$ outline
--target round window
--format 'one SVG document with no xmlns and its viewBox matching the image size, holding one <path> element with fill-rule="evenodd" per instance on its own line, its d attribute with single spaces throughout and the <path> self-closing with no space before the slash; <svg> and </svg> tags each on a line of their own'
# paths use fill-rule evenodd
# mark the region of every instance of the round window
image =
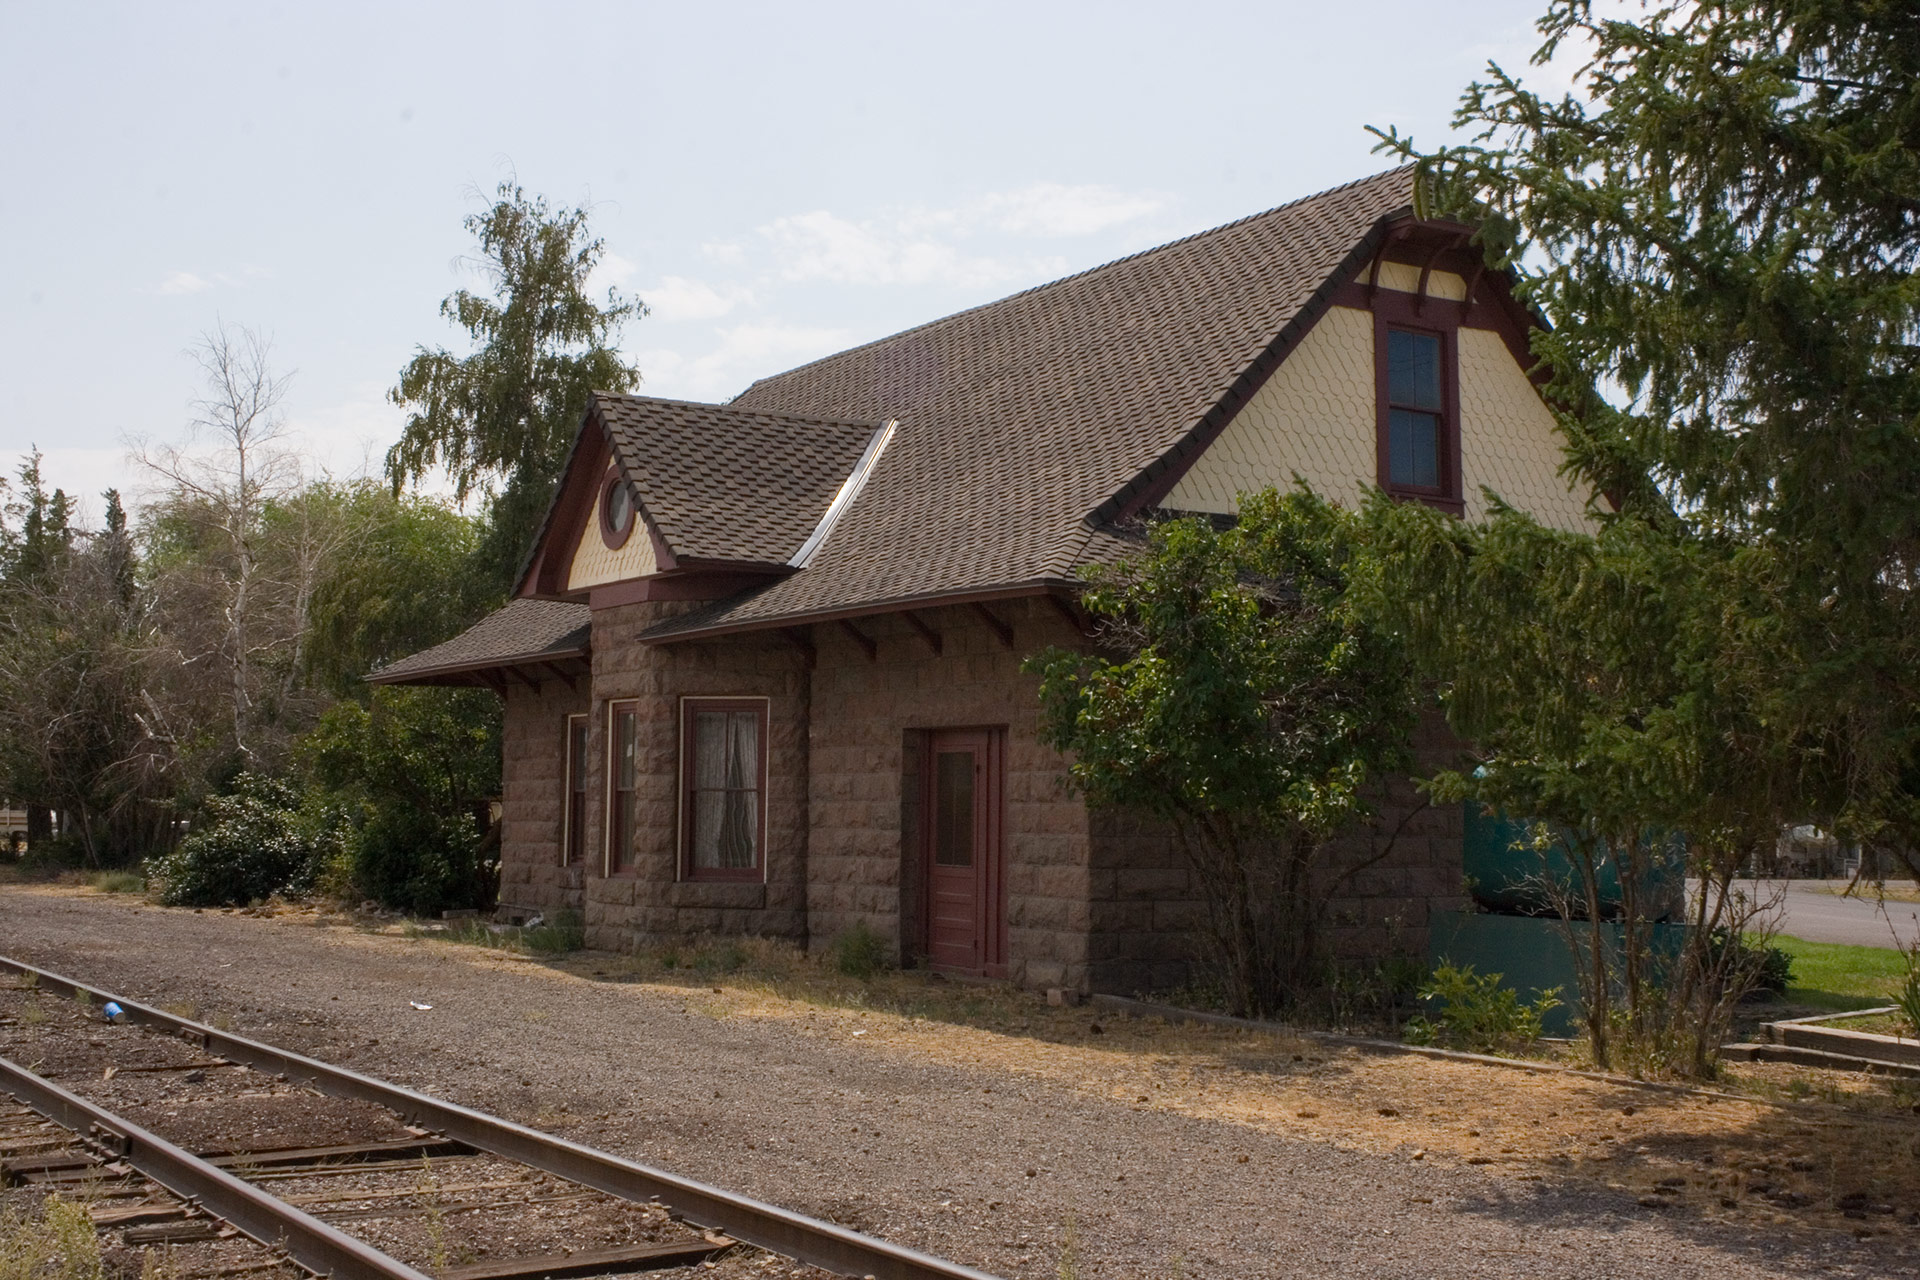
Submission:
<svg viewBox="0 0 1920 1280">
<path fill-rule="evenodd" d="M 608 547 L 616 548 L 624 544 L 632 530 L 635 518 L 635 500 L 631 485 L 617 474 L 608 477 L 604 487 L 601 504 L 601 530 Z"/>
</svg>

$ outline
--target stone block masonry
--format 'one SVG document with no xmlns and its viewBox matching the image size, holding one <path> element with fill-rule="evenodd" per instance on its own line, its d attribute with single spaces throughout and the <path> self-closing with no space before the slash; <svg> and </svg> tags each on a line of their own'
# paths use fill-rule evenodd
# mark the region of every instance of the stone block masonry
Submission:
<svg viewBox="0 0 1920 1280">
<path fill-rule="evenodd" d="M 1132 993 L 1165 989 L 1189 980 L 1200 901 L 1169 832 L 1122 812 L 1090 812 L 1070 786 L 1067 761 L 1039 741 L 1038 680 L 1019 671 L 1023 657 L 1049 645 L 1079 646 L 1085 638 L 1045 599 L 1016 599 L 992 603 L 992 617 L 1013 631 L 1011 649 L 973 605 L 923 609 L 914 615 L 926 630 L 895 614 L 856 619 L 857 637 L 839 623 L 667 645 L 645 644 L 639 634 L 687 604 L 641 603 L 594 612 L 591 690 L 555 681 L 507 692 L 501 900 L 518 908 L 579 911 L 591 946 L 616 950 L 703 933 L 764 934 L 819 948 L 857 924 L 878 932 L 909 964 L 926 953 L 920 769 L 926 735 L 939 729 L 988 729 L 1000 736 L 1005 767 L 1002 830 L 1009 977 L 1025 986 Z M 691 696 L 765 698 L 768 709 L 767 837 L 764 884 L 684 882 L 679 868 L 679 699 Z M 1380 830 L 1405 825 L 1392 851 L 1352 877 L 1330 904 L 1329 938 L 1342 955 L 1424 951 L 1430 912 L 1463 903 L 1458 809 L 1427 808 L 1404 779 L 1381 789 Z M 640 728 L 637 848 L 631 864 L 608 872 L 606 830 L 610 713 L 616 703 L 634 707 Z M 587 715 L 585 857 L 571 866 L 562 860 L 566 716 Z M 1424 768 L 1452 759 L 1458 748 L 1436 717 L 1422 724 L 1417 749 Z M 1372 856 L 1364 838 L 1333 850 L 1336 867 Z"/>
</svg>

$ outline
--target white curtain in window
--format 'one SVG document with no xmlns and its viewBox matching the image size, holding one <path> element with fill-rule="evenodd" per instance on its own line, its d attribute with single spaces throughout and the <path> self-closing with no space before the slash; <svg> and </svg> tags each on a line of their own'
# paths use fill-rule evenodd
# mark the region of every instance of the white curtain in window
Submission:
<svg viewBox="0 0 1920 1280">
<path fill-rule="evenodd" d="M 697 868 L 744 869 L 758 866 L 759 717 L 750 711 L 695 713 L 694 774 L 695 807 L 693 863 Z"/>
</svg>

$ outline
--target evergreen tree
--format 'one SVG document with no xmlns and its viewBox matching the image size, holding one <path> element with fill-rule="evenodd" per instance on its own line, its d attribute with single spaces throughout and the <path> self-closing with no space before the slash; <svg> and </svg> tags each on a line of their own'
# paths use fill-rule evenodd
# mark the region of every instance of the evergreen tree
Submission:
<svg viewBox="0 0 1920 1280">
<path fill-rule="evenodd" d="M 1587 0 L 1555 0 L 1541 23 L 1540 63 L 1566 46 L 1589 50 L 1573 94 L 1552 100 L 1496 66 L 1466 92 L 1455 120 L 1474 140 L 1428 153 L 1390 131 L 1382 145 L 1422 163 L 1435 209 L 1480 221 L 1490 261 L 1518 272 L 1519 290 L 1553 325 L 1534 342 L 1569 439 L 1571 471 L 1619 503 L 1619 515 L 1741 559 L 1744 589 L 1769 601 L 1765 619 L 1729 612 L 1722 661 L 1742 660 L 1755 715 L 1805 763 L 1799 811 L 1865 837 L 1920 845 L 1920 266 L 1920 27 L 1905 0 L 1750 0 L 1652 8 L 1633 20 L 1597 20 Z"/>
</svg>

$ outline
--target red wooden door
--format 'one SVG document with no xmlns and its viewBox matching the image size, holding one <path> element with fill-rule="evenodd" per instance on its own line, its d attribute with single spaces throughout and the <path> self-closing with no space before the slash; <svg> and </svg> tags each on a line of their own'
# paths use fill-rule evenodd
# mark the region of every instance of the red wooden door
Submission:
<svg viewBox="0 0 1920 1280">
<path fill-rule="evenodd" d="M 1004 893 L 1000 851 L 1000 758 L 998 736 L 990 730 L 946 730 L 929 734 L 925 783 L 926 811 L 924 851 L 927 935 L 930 958 L 935 968 L 988 976 L 1005 976 Z"/>
</svg>

